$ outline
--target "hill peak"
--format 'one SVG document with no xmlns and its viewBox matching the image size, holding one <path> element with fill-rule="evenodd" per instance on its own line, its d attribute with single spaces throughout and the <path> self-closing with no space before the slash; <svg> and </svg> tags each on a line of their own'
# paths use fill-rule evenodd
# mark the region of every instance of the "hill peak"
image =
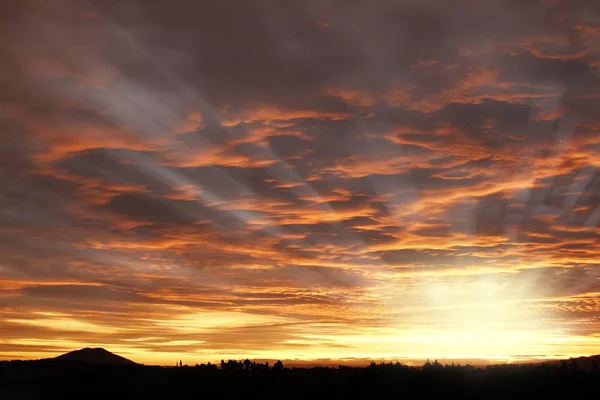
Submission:
<svg viewBox="0 0 600 400">
<path fill-rule="evenodd" d="M 115 354 L 103 348 L 91 348 L 87 347 L 82 349 L 69 352 L 54 358 L 53 360 L 61 361 L 86 363 L 95 364 L 113 364 L 126 365 L 135 364 L 135 362 Z"/>
</svg>

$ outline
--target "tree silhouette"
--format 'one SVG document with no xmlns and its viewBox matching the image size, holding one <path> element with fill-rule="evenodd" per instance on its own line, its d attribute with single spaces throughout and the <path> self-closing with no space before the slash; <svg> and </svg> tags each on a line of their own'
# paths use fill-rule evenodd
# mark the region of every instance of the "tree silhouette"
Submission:
<svg viewBox="0 0 600 400">
<path fill-rule="evenodd" d="M 577 371 L 579 368 L 577 361 L 573 358 L 569 359 L 571 360 L 571 366 L 573 371 Z"/>
<path fill-rule="evenodd" d="M 274 364 L 273 369 L 276 370 L 283 370 L 284 367 L 282 362 L 279 360 Z"/>
</svg>

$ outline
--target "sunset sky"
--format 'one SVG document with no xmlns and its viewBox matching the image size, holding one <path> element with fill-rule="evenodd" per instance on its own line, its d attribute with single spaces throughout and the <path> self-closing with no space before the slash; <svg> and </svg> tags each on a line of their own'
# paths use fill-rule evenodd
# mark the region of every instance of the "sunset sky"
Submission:
<svg viewBox="0 0 600 400">
<path fill-rule="evenodd" d="M 228 0 L 1 0 L 0 13 L 0 359 L 46 358 L 83 347 L 101 347 L 146 364 L 198 363 L 230 358 L 302 360 L 310 363 L 440 359 L 494 362 L 600 354 L 600 2 L 577 0 L 308 0 L 304 1 Z"/>
</svg>

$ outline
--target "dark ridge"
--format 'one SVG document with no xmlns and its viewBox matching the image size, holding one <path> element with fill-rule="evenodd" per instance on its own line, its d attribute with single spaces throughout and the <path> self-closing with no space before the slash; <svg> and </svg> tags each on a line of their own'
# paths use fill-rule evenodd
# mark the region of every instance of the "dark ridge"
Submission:
<svg viewBox="0 0 600 400">
<path fill-rule="evenodd" d="M 571 367 L 580 368 L 586 370 L 594 370 L 600 368 L 600 355 L 593 355 L 591 356 L 585 356 L 576 358 L 572 358 L 564 360 L 558 360 L 548 361 L 544 364 L 555 365 L 568 365 Z"/>
<path fill-rule="evenodd" d="M 398 362 L 378 363 L 373 362 L 367 367 L 344 367 L 286 368 L 280 360 L 272 365 L 246 360 L 222 360 L 220 364 L 184 365 L 180 362 L 177 367 L 108 364 L 47 361 L 12 361 L 0 362 L 0 399 L 38 400 L 43 399 L 188 399 L 248 400 L 253 399 L 343 400 L 384 399 L 452 399 L 471 400 L 540 399 L 557 400 L 598 398 L 598 386 L 600 370 L 593 356 L 579 359 L 561 360 L 556 363 L 518 364 L 493 365 L 480 368 L 470 365 L 443 365 L 437 361 L 411 367 Z M 67 355 L 100 354 L 114 356 L 102 349 L 84 349 Z M 588 371 L 581 364 L 591 358 L 592 367 Z"/>
</svg>

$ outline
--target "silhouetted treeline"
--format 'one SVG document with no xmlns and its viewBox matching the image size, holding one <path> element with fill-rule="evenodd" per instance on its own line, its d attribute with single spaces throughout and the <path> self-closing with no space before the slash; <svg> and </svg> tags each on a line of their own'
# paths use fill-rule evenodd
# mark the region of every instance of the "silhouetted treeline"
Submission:
<svg viewBox="0 0 600 400">
<path fill-rule="evenodd" d="M 345 367 L 286 368 L 280 360 L 272 366 L 247 360 L 222 360 L 220 365 L 208 364 L 189 366 L 178 363 L 178 367 L 155 367 L 139 365 L 112 366 L 48 361 L 16 361 L 0 363 L 0 399 L 130 398 L 135 399 L 320 399 L 410 399 L 418 398 L 499 399 L 587 399 L 600 398 L 600 373 L 596 364 L 591 368 L 581 368 L 574 360 L 557 364 L 501 365 L 482 369 L 467 365 L 443 365 L 435 361 L 419 367 L 410 367 L 400 363 L 374 363 L 364 368 Z"/>
<path fill-rule="evenodd" d="M 278 360 L 271 368 L 268 362 L 263 364 L 252 361 L 248 359 L 241 361 L 231 360 L 231 359 L 226 362 L 221 359 L 220 366 L 221 369 L 227 371 L 266 371 L 271 369 L 276 370 L 283 370 L 284 367 L 282 362 Z M 196 367 L 203 368 L 204 364 L 200 366 L 196 365 Z M 205 367 L 210 368 L 210 363 Z M 215 368 L 213 365 L 213 369 Z"/>
</svg>

